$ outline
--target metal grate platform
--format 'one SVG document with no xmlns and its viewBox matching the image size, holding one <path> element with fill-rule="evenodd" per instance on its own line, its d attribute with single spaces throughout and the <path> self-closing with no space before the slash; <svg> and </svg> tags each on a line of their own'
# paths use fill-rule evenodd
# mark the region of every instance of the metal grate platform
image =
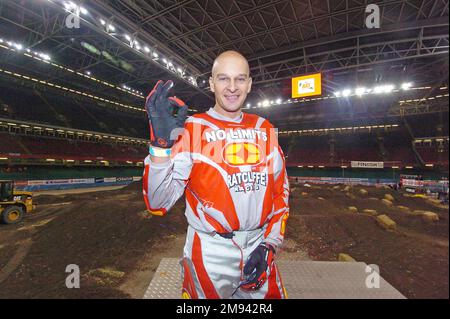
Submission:
<svg viewBox="0 0 450 319">
<path fill-rule="evenodd" d="M 277 263 L 286 289 L 290 299 L 405 299 L 403 295 L 381 277 L 379 281 L 379 288 L 366 288 L 366 282 L 367 276 L 369 275 L 366 271 L 366 264 L 362 262 L 329 262 L 278 260 Z M 179 299 L 181 295 L 181 269 L 177 258 L 163 258 L 143 298 L 146 299 Z"/>
</svg>

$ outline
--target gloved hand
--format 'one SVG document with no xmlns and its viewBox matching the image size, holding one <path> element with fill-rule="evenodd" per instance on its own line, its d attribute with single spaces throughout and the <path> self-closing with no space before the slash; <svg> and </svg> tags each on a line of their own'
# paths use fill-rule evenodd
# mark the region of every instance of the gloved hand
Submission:
<svg viewBox="0 0 450 319">
<path fill-rule="evenodd" d="M 265 283 L 269 276 L 273 265 L 274 259 L 275 249 L 270 245 L 266 243 L 261 243 L 250 255 L 247 262 L 244 267 L 244 275 L 246 276 L 246 280 L 240 285 L 241 289 L 251 291 L 258 290 Z"/>
<path fill-rule="evenodd" d="M 152 146 L 164 148 L 171 148 L 173 145 L 178 135 L 175 129 L 183 129 L 185 120 L 186 120 L 188 109 L 187 105 L 181 100 L 175 97 L 168 97 L 168 93 L 173 85 L 173 81 L 170 80 L 163 84 L 163 80 L 159 80 L 146 99 L 145 107 L 149 119 L 150 131 L 150 141 Z M 174 115 L 174 106 L 178 107 L 175 112 L 177 116 Z"/>
</svg>

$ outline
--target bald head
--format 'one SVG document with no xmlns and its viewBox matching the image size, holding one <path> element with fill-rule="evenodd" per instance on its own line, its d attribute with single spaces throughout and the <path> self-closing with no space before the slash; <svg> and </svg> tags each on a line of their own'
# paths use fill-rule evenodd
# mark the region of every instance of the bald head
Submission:
<svg viewBox="0 0 450 319">
<path fill-rule="evenodd" d="M 240 53 L 236 51 L 229 50 L 222 53 L 215 58 L 212 69 L 212 76 L 217 75 L 218 70 L 223 68 L 230 64 L 235 65 L 241 69 L 248 77 L 250 72 L 248 62 L 246 58 Z"/>
<path fill-rule="evenodd" d="M 250 74 L 249 66 L 248 62 L 244 56 L 238 52 L 234 51 L 225 51 L 216 58 L 213 64 L 211 76 L 209 80 L 210 85 L 210 89 L 215 95 L 216 105 L 215 103 L 214 109 L 221 114 L 231 118 L 235 117 L 239 115 L 244 102 L 251 89 L 252 81 Z"/>
</svg>

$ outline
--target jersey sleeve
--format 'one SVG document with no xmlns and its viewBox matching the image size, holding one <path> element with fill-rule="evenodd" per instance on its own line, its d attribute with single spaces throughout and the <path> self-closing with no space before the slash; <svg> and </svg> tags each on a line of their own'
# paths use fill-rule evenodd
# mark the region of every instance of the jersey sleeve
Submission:
<svg viewBox="0 0 450 319">
<path fill-rule="evenodd" d="M 266 229 L 264 241 L 272 245 L 276 248 L 280 247 L 283 241 L 286 226 L 286 222 L 289 216 L 289 182 L 286 170 L 285 159 L 281 148 L 278 144 L 274 160 L 274 179 L 273 210 Z"/>
<path fill-rule="evenodd" d="M 144 199 L 147 209 L 154 215 L 164 216 L 171 207 L 172 207 L 183 194 L 190 175 L 193 163 L 190 148 L 190 139 L 189 132 L 185 129 L 184 133 L 176 144 L 172 148 L 172 154 L 169 161 L 162 163 L 155 163 L 151 160 L 150 155 L 146 156 L 144 163 L 145 165 L 143 177 L 143 193 Z"/>
</svg>

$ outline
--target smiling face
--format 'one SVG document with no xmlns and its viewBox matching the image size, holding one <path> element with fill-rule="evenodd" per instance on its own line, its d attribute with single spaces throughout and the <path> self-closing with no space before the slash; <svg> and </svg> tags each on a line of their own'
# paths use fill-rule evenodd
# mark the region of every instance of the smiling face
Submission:
<svg viewBox="0 0 450 319">
<path fill-rule="evenodd" d="M 211 91 L 215 93 L 215 99 L 216 103 L 214 109 L 219 113 L 228 117 L 233 118 L 238 116 L 247 96 L 251 89 L 252 80 L 249 74 L 249 66 L 247 61 L 240 53 L 233 51 L 226 51 L 217 57 L 214 63 L 212 71 L 212 75 L 209 80 Z"/>
</svg>

